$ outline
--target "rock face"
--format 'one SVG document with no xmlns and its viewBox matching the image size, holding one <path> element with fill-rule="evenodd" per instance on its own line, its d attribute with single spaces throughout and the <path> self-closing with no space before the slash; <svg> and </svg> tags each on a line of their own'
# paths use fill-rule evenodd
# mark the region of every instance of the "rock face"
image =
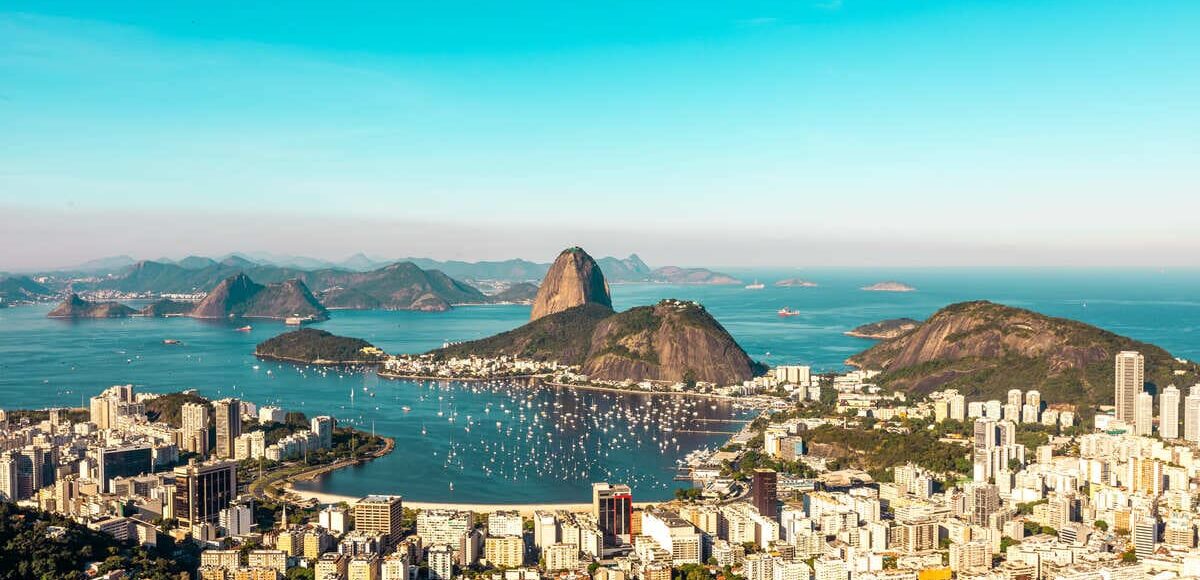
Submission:
<svg viewBox="0 0 1200 580">
<path fill-rule="evenodd" d="M 235 317 L 279 319 L 296 316 L 323 320 L 328 318 L 328 312 L 315 298 L 304 283 L 298 280 L 290 280 L 275 284 L 263 285 L 257 284 L 244 274 L 237 274 L 222 281 L 191 311 L 190 316 L 198 318 L 222 318 Z"/>
<path fill-rule="evenodd" d="M 611 309 L 612 303 L 608 285 L 598 265 L 584 250 L 578 247 L 573 247 L 565 250 L 559 255 L 547 273 L 535 297 L 530 320 L 536 320 L 542 317 L 585 304 L 597 304 Z"/>
<path fill-rule="evenodd" d="M 637 307 L 607 318 L 599 323 L 593 333 L 589 352 L 582 371 L 593 378 L 612 380 L 702 381 L 723 385 L 739 383 L 752 377 L 760 370 L 723 327 L 699 303 L 665 299 L 656 305 Z"/>
<path fill-rule="evenodd" d="M 94 303 L 83 299 L 76 294 L 72 293 L 59 305 L 46 315 L 50 318 L 76 319 L 81 318 L 124 318 L 132 315 L 136 312 L 131 308 L 117 302 L 102 302 Z"/>
<path fill-rule="evenodd" d="M 1044 401 L 1075 403 L 1112 403 L 1113 368 L 1115 354 L 1123 350 L 1137 350 L 1146 357 L 1146 380 L 1163 386 L 1172 381 L 1188 384 L 1195 382 L 1196 366 L 1191 363 L 1178 363 L 1163 349 L 1072 320 L 1050 317 L 1034 312 L 984 301 L 952 304 L 938 311 L 913 331 L 882 342 L 848 360 L 853 366 L 884 371 L 878 380 L 881 384 L 922 394 L 945 387 L 958 388 L 968 396 L 1001 397 L 1010 388 L 1040 390 Z M 1185 371 L 1183 375 L 1172 375 L 1175 370 Z"/>
<path fill-rule="evenodd" d="M 880 321 L 859 326 L 843 334 L 850 336 L 879 340 L 896 338 L 918 327 L 922 323 L 910 318 L 898 318 Z"/>
</svg>

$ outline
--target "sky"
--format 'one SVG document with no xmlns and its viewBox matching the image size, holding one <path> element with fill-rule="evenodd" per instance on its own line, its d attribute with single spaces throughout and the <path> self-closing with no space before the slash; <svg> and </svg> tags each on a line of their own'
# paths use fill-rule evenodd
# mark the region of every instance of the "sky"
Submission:
<svg viewBox="0 0 1200 580">
<path fill-rule="evenodd" d="M 268 251 L 335 259 L 359 252 L 382 257 L 550 260 L 560 248 L 580 243 L 597 255 L 639 254 L 653 265 L 760 266 L 942 266 L 973 265 L 1200 266 L 1200 2 L 899 0 L 580 2 L 70 2 L 10 0 L 0 5 L 0 271 L 62 266 L 119 253 L 141 258 Z"/>
</svg>

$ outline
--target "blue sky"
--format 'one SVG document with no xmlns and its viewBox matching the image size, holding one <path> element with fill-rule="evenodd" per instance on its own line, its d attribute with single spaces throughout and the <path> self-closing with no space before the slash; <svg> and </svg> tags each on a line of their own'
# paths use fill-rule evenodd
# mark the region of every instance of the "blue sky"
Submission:
<svg viewBox="0 0 1200 580">
<path fill-rule="evenodd" d="M 640 253 L 653 263 L 728 265 L 1197 264 L 1200 236 L 1193 224 L 1200 200 L 1200 2 L 827 0 L 776 2 L 566 2 L 288 3 L 285 11 L 268 4 L 163 2 L 5 2 L 0 16 L 0 270 L 59 264 L 120 252 L 142 257 L 257 250 L 340 257 L 360 250 L 387 257 L 417 254 L 471 259 L 519 256 L 546 259 L 559 247 L 584 242 L 596 254 Z"/>
</svg>

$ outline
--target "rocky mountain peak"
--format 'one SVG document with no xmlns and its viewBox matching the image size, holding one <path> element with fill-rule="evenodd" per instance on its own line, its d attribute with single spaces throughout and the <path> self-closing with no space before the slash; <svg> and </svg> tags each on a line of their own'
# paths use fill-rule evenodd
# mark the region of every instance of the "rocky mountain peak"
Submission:
<svg viewBox="0 0 1200 580">
<path fill-rule="evenodd" d="M 600 268 L 596 262 L 586 251 L 578 247 L 571 247 L 560 253 L 545 276 L 535 298 L 530 320 L 536 320 L 542 317 L 585 304 L 597 304 L 611 309 L 612 303 L 608 285 Z"/>
</svg>

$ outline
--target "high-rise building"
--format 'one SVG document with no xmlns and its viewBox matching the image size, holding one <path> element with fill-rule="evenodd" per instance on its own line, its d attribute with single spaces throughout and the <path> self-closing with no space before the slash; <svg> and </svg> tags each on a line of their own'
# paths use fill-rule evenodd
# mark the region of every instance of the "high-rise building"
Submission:
<svg viewBox="0 0 1200 580">
<path fill-rule="evenodd" d="M 0 500 L 11 502 L 15 502 L 19 500 L 19 489 L 17 469 L 17 460 L 11 452 L 5 452 L 0 457 Z"/>
<path fill-rule="evenodd" d="M 1135 434 L 1141 436 L 1148 436 L 1152 435 L 1153 416 L 1153 396 L 1147 392 L 1142 392 L 1137 395 L 1135 400 L 1134 429 Z"/>
<path fill-rule="evenodd" d="M 551 512 L 538 510 L 533 515 L 533 520 L 534 544 L 538 549 L 542 549 L 549 545 L 558 542 L 558 523 L 555 515 Z"/>
<path fill-rule="evenodd" d="M 354 509 L 355 522 L 353 529 L 371 534 L 384 535 L 388 543 L 392 545 L 399 540 L 403 532 L 403 527 L 401 521 L 403 513 L 402 502 L 402 497 L 397 495 L 372 495 L 364 498 L 355 504 Z"/>
<path fill-rule="evenodd" d="M 1036 390 L 1031 390 L 1026 392 L 1025 397 L 1025 404 L 1029 405 L 1040 411 L 1041 409 L 1041 401 L 1040 392 Z"/>
<path fill-rule="evenodd" d="M 970 520 L 974 525 L 987 526 L 989 518 L 992 514 L 999 510 L 999 498 L 998 491 L 995 485 L 983 483 L 973 483 L 968 485 L 966 501 L 968 502 L 967 510 L 970 515 Z"/>
<path fill-rule="evenodd" d="M 216 524 L 219 520 L 219 513 L 232 503 L 236 496 L 237 486 L 236 463 L 232 461 L 222 461 L 200 464 L 193 459 L 188 465 L 174 468 L 175 484 L 174 509 L 176 518 L 187 525 L 207 523 Z"/>
<path fill-rule="evenodd" d="M 1007 404 L 1012 405 L 1018 408 L 1022 406 L 1023 402 L 1023 394 L 1021 390 L 1013 388 L 1009 390 L 1007 394 Z"/>
<path fill-rule="evenodd" d="M 1178 439 L 1179 435 L 1179 422 L 1180 392 L 1174 385 L 1170 385 L 1165 388 L 1160 396 L 1160 415 L 1159 428 L 1160 434 L 1163 439 Z"/>
<path fill-rule="evenodd" d="M 120 477 L 130 477 L 153 472 L 153 451 L 151 445 L 130 445 L 119 447 L 98 447 L 92 449 L 92 454 L 96 462 L 96 471 L 95 478 L 104 492 L 111 492 L 110 483 L 112 479 Z"/>
<path fill-rule="evenodd" d="M 113 401 L 107 395 L 102 394 L 90 398 L 90 405 L 89 403 L 90 415 L 89 420 L 100 429 L 107 429 L 111 427 Z"/>
<path fill-rule="evenodd" d="M 490 566 L 498 568 L 516 568 L 523 564 L 525 544 L 521 535 L 505 535 L 503 536 L 489 536 L 485 541 L 484 558 Z"/>
<path fill-rule="evenodd" d="M 209 429 L 210 425 L 209 418 L 209 405 L 202 403 L 184 403 L 181 408 L 181 417 L 180 444 L 184 450 L 204 455 L 209 451 L 208 446 Z"/>
<path fill-rule="evenodd" d="M 518 536 L 522 535 L 524 530 L 523 519 L 519 512 L 515 510 L 498 510 L 488 515 L 487 522 L 487 531 L 489 536 Z"/>
<path fill-rule="evenodd" d="M 310 428 L 313 433 L 317 435 L 320 448 L 327 449 L 332 447 L 332 433 L 335 421 L 331 416 L 318 416 L 312 418 L 310 422 Z"/>
<path fill-rule="evenodd" d="M 1190 388 L 1188 396 L 1184 400 L 1184 439 L 1190 442 L 1196 443 L 1200 443 L 1200 383 Z"/>
<path fill-rule="evenodd" d="M 616 547 L 629 544 L 631 540 L 632 496 L 630 486 L 622 484 L 614 485 L 604 482 L 593 484 L 593 498 L 592 515 L 596 518 L 597 524 L 603 535 L 604 547 Z"/>
<path fill-rule="evenodd" d="M 451 580 L 453 572 L 453 551 L 449 545 L 439 544 L 429 548 L 427 558 L 429 580 Z"/>
<path fill-rule="evenodd" d="M 777 474 L 774 470 L 766 469 L 755 469 L 752 478 L 752 490 L 754 506 L 761 516 L 778 521 Z"/>
<path fill-rule="evenodd" d="M 1146 515 L 1142 515 L 1132 527 L 1131 534 L 1136 553 L 1139 559 L 1148 557 L 1153 555 L 1158 539 L 1158 524 L 1157 520 L 1154 516 Z"/>
<path fill-rule="evenodd" d="M 1115 356 L 1115 393 L 1116 419 L 1131 425 L 1136 419 L 1136 411 L 1137 395 L 1143 391 L 1144 385 L 1144 357 L 1137 351 L 1122 351 Z"/>
<path fill-rule="evenodd" d="M 240 401 L 234 397 L 217 401 L 213 403 L 216 431 L 216 441 L 214 449 L 215 456 L 219 458 L 233 458 L 235 454 L 235 439 L 241 434 Z"/>
<path fill-rule="evenodd" d="M 965 396 L 957 393 L 953 393 L 948 397 L 949 401 L 949 418 L 960 421 L 965 421 L 966 417 L 966 403 Z"/>
</svg>

